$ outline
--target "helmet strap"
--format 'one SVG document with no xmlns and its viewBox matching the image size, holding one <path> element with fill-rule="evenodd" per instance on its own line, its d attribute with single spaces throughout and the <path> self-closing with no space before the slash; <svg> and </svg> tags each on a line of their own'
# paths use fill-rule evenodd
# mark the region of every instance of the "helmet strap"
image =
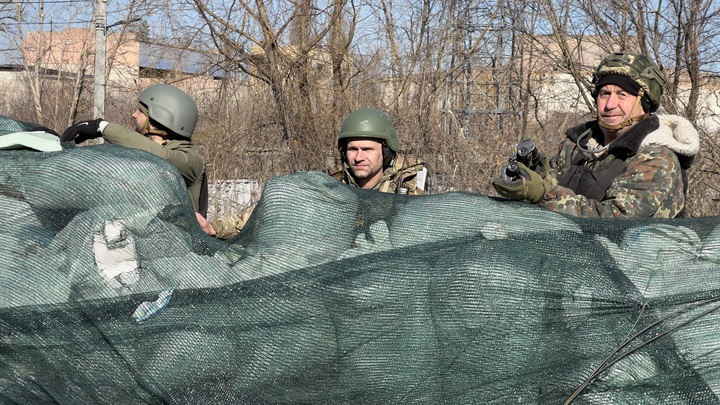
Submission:
<svg viewBox="0 0 720 405">
<path fill-rule="evenodd" d="M 347 158 L 347 140 L 344 139 L 339 142 L 338 151 L 340 155 L 340 160 L 342 165 L 344 165 L 348 163 Z"/>
<path fill-rule="evenodd" d="M 169 132 L 159 128 L 152 124 L 151 123 L 151 119 L 147 119 L 144 127 L 141 132 L 145 137 L 154 136 L 158 136 L 163 138 L 167 138 L 170 135 Z"/>
<path fill-rule="evenodd" d="M 617 124 L 612 125 L 606 123 L 601 120 L 598 120 L 601 127 L 610 130 L 619 130 L 626 127 L 630 126 L 647 118 L 651 115 L 648 112 L 640 116 L 634 116 L 634 114 L 640 106 L 642 98 L 645 93 L 644 88 L 640 88 L 638 92 L 636 100 L 631 110 L 630 115 L 632 117 L 627 120 Z"/>
<path fill-rule="evenodd" d="M 396 154 L 390 148 L 385 141 L 382 141 L 382 148 L 383 166 L 383 170 L 384 170 L 393 165 L 395 160 Z"/>
</svg>

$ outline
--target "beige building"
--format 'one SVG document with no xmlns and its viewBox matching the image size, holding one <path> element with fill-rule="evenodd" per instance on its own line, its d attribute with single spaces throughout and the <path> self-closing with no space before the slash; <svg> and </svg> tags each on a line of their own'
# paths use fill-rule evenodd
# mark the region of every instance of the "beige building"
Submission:
<svg viewBox="0 0 720 405">
<path fill-rule="evenodd" d="M 109 33 L 106 38 L 106 82 L 108 94 L 119 94 L 124 93 L 135 94 L 140 90 L 154 83 L 161 82 L 169 82 L 179 86 L 191 93 L 217 87 L 217 81 L 222 75 L 212 68 L 217 65 L 218 55 L 211 53 L 137 41 L 135 33 Z M 95 30 L 87 28 L 69 28 L 58 32 L 33 31 L 29 33 L 23 43 L 23 51 L 26 63 L 33 66 L 38 65 L 44 69 L 71 77 L 82 71 L 86 78 L 95 76 Z"/>
<path fill-rule="evenodd" d="M 523 69 L 527 82 L 537 104 L 536 109 L 542 120 L 554 113 L 588 113 L 585 97 L 592 102 L 589 93 L 585 88 L 589 83 L 595 68 L 608 54 L 608 50 L 599 45 L 599 39 L 592 37 L 568 37 L 565 48 L 570 60 L 583 79 L 584 83 L 578 83 L 568 71 L 567 64 L 560 59 L 563 51 L 554 36 L 533 36 L 525 42 L 525 56 L 523 60 Z M 704 82 L 700 87 L 699 103 L 697 124 L 705 130 L 712 132 L 720 130 L 720 97 L 717 92 L 720 88 L 720 78 L 709 74 L 702 78 Z M 680 76 L 676 103 L 680 111 L 689 100 L 690 82 L 686 76 Z M 660 113 L 664 112 L 661 105 Z"/>
</svg>

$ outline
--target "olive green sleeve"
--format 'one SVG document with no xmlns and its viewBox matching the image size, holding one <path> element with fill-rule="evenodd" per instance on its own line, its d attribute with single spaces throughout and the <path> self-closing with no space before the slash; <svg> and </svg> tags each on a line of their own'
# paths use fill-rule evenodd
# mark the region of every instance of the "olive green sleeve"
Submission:
<svg viewBox="0 0 720 405">
<path fill-rule="evenodd" d="M 160 144 L 146 137 L 139 133 L 114 123 L 108 123 L 102 133 L 105 140 L 110 143 L 131 148 L 143 150 L 162 158 L 174 166 L 184 178 L 186 185 L 190 186 L 200 179 L 204 172 L 204 160 L 198 151 L 191 142 L 178 140 L 169 141 L 164 144 Z"/>
</svg>

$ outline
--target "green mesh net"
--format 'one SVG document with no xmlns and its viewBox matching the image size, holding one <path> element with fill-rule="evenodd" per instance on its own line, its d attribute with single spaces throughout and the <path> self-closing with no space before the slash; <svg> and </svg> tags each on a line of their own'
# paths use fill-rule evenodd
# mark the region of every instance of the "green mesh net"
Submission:
<svg viewBox="0 0 720 405">
<path fill-rule="evenodd" d="M 0 403 L 39 404 L 163 404 L 301 403 L 306 404 L 392 403 L 581 404 L 709 404 L 720 403 L 720 231 L 718 218 L 637 221 L 573 219 L 531 206 L 468 193 L 415 196 L 384 194 L 348 187 L 319 172 L 296 173 L 270 180 L 245 230 L 227 243 L 207 236 L 199 228 L 181 178 L 167 162 L 143 152 L 105 144 L 53 152 L 0 151 L 0 230 Z"/>
</svg>

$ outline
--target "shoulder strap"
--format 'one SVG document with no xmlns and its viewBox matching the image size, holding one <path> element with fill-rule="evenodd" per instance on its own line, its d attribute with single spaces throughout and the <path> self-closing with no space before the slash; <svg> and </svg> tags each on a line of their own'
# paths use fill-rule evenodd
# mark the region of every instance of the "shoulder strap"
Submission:
<svg viewBox="0 0 720 405">
<path fill-rule="evenodd" d="M 329 175 L 335 179 L 340 180 L 342 179 L 343 175 L 343 170 L 344 169 L 340 168 L 329 173 Z"/>
</svg>

